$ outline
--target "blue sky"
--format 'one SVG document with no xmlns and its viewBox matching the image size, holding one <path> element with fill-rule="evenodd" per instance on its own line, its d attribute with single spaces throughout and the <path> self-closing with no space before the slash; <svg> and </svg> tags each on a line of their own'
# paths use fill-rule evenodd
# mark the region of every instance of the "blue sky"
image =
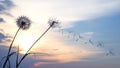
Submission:
<svg viewBox="0 0 120 68">
<path fill-rule="evenodd" d="M 104 42 L 111 43 L 118 43 L 119 46 L 119 40 L 120 42 L 119 38 L 120 32 L 118 29 L 119 29 L 119 23 L 120 19 L 119 21 L 120 13 L 113 13 L 113 14 L 105 16 L 100 17 L 95 19 L 84 21 L 76 21 L 75 24 L 72 24 L 75 26 L 67 30 L 74 30 L 74 31 L 79 33 L 80 31 L 80 33 L 85 32 L 94 32 L 95 34 L 94 35 L 94 39 L 97 40 L 103 40 Z"/>
<path fill-rule="evenodd" d="M 20 30 L 14 43 L 14 47 L 18 46 L 19 44 L 21 50 L 20 55 L 21 57 L 25 52 L 31 45 L 43 32 L 48 26 L 47 22 L 49 18 L 54 18 L 58 20 L 61 22 L 60 27 L 62 28 L 51 29 L 35 46 L 31 51 L 33 52 L 42 53 L 42 55 L 31 55 L 27 58 L 24 61 L 19 68 L 72 68 L 119 68 L 120 66 L 120 57 L 120 41 L 119 37 L 120 33 L 119 29 L 120 29 L 119 24 L 120 26 L 120 1 L 118 0 L 73 0 L 22 0 L 2 0 L 4 1 L 0 1 L 0 61 L 3 56 L 4 56 L 15 33 L 18 28 L 15 23 L 16 23 L 16 20 L 19 16 L 24 15 L 28 17 L 32 22 L 32 24 L 29 30 L 25 31 Z M 15 61 L 14 56 L 11 59 L 11 61 Z M 13 48 L 13 51 L 17 49 Z M 100 44 L 101 42 L 101 46 L 99 46 Z"/>
</svg>

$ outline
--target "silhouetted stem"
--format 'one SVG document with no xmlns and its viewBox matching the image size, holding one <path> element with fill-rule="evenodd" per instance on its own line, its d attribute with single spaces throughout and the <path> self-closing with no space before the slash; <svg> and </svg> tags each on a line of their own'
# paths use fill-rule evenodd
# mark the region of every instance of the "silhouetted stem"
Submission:
<svg viewBox="0 0 120 68">
<path fill-rule="evenodd" d="M 19 28 L 15 34 L 15 35 L 10 45 L 7 55 L 7 57 L 4 63 L 3 68 L 5 68 L 6 65 L 8 60 L 9 60 L 9 55 L 14 41 L 21 27 L 19 27 Z"/>
<path fill-rule="evenodd" d="M 49 26 L 43 34 L 36 40 L 28 50 L 24 55 L 19 62 L 17 66 L 19 67 L 19 66 L 23 60 L 28 54 L 28 53 L 32 48 L 38 41 L 39 40 L 43 37 L 52 26 Z"/>
<path fill-rule="evenodd" d="M 8 68 L 11 68 L 10 60 L 8 60 L 9 66 L 8 64 Z"/>
<path fill-rule="evenodd" d="M 19 45 L 18 48 L 16 56 L 16 68 L 19 68 L 17 67 L 18 63 L 19 53 Z"/>
</svg>

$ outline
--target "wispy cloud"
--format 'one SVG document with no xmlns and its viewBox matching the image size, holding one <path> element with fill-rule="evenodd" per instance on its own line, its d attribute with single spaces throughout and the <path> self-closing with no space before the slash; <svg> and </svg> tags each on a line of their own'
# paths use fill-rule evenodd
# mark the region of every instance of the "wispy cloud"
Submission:
<svg viewBox="0 0 120 68">
<path fill-rule="evenodd" d="M 0 1 L 0 14 L 6 13 L 6 11 L 14 7 L 15 6 L 13 2 L 10 0 L 2 0 L 4 1 Z"/>
<path fill-rule="evenodd" d="M 118 0 L 111 1 L 107 0 L 108 1 L 100 0 L 102 1 L 96 0 L 90 0 L 92 1 L 87 0 L 81 1 L 83 0 L 73 0 L 75 1 L 69 0 L 49 0 L 51 1 L 47 0 L 29 0 L 29 3 L 28 0 L 24 1 L 24 2 L 23 4 L 23 0 L 17 1 L 14 0 L 14 3 L 16 3 L 18 7 L 19 5 L 19 10 L 17 9 L 13 11 L 15 13 L 12 15 L 17 16 L 20 14 L 24 14 L 27 15 L 32 18 L 35 22 L 46 22 L 46 20 L 50 17 L 56 17 L 61 20 L 62 24 L 63 27 L 68 28 L 70 26 L 72 26 L 71 21 L 84 20 L 93 19 L 98 17 L 107 15 L 112 14 L 116 12 L 120 12 L 119 8 L 120 4 L 120 1 Z M 19 13 L 19 14 L 17 13 L 18 11 Z"/>
<path fill-rule="evenodd" d="M 4 30 L 0 29 L 0 44 L 4 44 L 11 41 L 11 36 L 10 35 L 5 33 Z"/>
<path fill-rule="evenodd" d="M 5 20 L 3 16 L 4 15 L 6 15 L 12 17 L 12 14 L 10 13 L 10 9 L 14 7 L 15 6 L 13 2 L 10 0 L 3 0 L 1 1 L 0 2 L 0 13 L 1 17 L 0 18 L 0 22 L 5 22 Z"/>
</svg>

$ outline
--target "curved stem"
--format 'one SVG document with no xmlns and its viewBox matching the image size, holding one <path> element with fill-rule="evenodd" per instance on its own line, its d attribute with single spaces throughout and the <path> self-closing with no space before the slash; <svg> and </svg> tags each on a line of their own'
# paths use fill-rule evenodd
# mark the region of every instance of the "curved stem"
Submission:
<svg viewBox="0 0 120 68">
<path fill-rule="evenodd" d="M 21 27 L 19 27 L 19 28 L 15 34 L 15 35 L 10 45 L 7 55 L 7 57 L 4 63 L 3 68 L 5 68 L 6 65 L 8 60 L 9 60 L 9 55 L 14 41 Z"/>
<path fill-rule="evenodd" d="M 27 51 L 24 55 L 19 62 L 17 66 L 19 66 L 23 60 L 27 55 L 28 53 L 32 48 L 38 41 L 39 40 L 44 36 L 51 27 L 50 25 L 43 34 L 37 39 Z"/>
</svg>

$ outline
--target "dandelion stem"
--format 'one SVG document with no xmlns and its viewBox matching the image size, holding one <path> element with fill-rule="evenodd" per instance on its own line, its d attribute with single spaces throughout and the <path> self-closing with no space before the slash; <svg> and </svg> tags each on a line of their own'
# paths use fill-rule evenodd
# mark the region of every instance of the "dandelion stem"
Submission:
<svg viewBox="0 0 120 68">
<path fill-rule="evenodd" d="M 9 55 L 14 41 L 21 27 L 19 27 L 16 33 L 15 34 L 15 35 L 9 47 L 8 54 L 7 52 L 7 57 L 4 63 L 3 68 L 5 68 L 6 65 L 8 60 L 9 60 Z"/>
<path fill-rule="evenodd" d="M 16 57 L 16 68 L 19 68 L 17 67 L 18 63 L 19 53 L 19 44 L 18 47 Z"/>
<path fill-rule="evenodd" d="M 24 59 L 28 54 L 28 53 L 37 42 L 43 37 L 52 26 L 50 25 L 42 35 L 37 39 L 27 51 L 21 59 L 18 64 L 18 67 Z"/>
</svg>

